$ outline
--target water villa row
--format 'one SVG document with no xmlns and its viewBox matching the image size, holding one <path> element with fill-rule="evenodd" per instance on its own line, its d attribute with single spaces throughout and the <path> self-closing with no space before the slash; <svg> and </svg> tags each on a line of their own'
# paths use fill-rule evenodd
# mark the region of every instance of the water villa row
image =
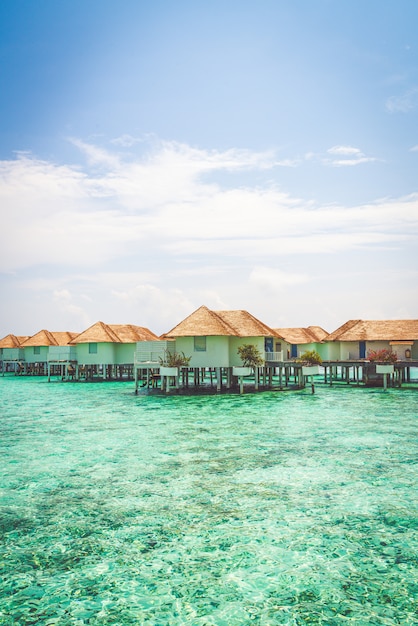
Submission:
<svg viewBox="0 0 418 626">
<path fill-rule="evenodd" d="M 388 320 L 376 321 L 350 320 L 330 334 L 317 325 L 304 328 L 271 328 L 246 311 L 214 311 L 202 306 L 161 337 L 144 327 L 132 325 L 115 325 L 98 322 L 80 333 L 41 331 L 30 337 L 23 337 L 10 334 L 0 340 L 0 370 L 2 374 L 47 376 L 49 380 L 83 381 L 104 380 L 134 380 L 136 391 L 158 389 L 213 389 L 217 391 L 239 388 L 242 393 L 245 385 L 260 389 L 303 387 L 308 382 L 313 383 L 313 376 L 321 372 L 324 382 L 332 384 L 337 380 L 358 384 L 401 386 L 402 382 L 411 380 L 411 369 L 418 367 L 418 320 Z M 260 356 L 260 363 L 255 367 L 245 367 L 239 353 L 241 347 L 251 345 Z M 300 357 L 308 351 L 315 351 L 323 360 L 321 368 L 300 362 Z M 392 356 L 391 362 L 382 363 L 370 362 L 370 354 L 384 350 Z"/>
</svg>

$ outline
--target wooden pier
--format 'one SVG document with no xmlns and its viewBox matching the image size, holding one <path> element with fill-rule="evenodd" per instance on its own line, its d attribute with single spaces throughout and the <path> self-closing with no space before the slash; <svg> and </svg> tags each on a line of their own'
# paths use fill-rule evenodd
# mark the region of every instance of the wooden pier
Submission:
<svg viewBox="0 0 418 626">
<path fill-rule="evenodd" d="M 148 355 L 148 361 L 134 359 L 134 363 L 121 365 L 82 365 L 74 360 L 53 361 L 34 363 L 27 363 L 23 361 L 5 360 L 1 363 L 1 373 L 22 376 L 46 376 L 48 381 L 57 380 L 72 382 L 117 381 L 134 381 L 135 394 L 155 391 L 185 393 L 216 393 L 232 391 L 243 393 L 245 389 L 253 391 L 302 389 L 308 385 L 321 384 L 332 386 L 344 384 L 366 387 L 400 388 L 405 384 L 418 383 L 411 374 L 411 368 L 418 368 L 418 360 L 398 361 L 393 364 L 386 364 L 390 371 L 383 373 L 377 371 L 381 365 L 365 360 L 325 360 L 321 366 L 307 367 L 293 360 L 282 361 L 266 360 L 264 366 L 258 367 L 250 371 L 243 371 L 248 368 L 226 367 L 190 367 L 168 368 L 161 365 L 158 354 Z"/>
</svg>

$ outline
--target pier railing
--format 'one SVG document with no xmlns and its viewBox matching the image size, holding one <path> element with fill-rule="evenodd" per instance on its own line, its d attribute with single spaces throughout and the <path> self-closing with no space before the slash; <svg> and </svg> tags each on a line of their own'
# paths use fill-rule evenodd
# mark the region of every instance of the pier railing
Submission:
<svg viewBox="0 0 418 626">
<path fill-rule="evenodd" d="M 271 362 L 283 362 L 283 351 L 279 351 L 281 352 L 265 352 L 264 355 L 264 359 L 266 363 Z"/>
<path fill-rule="evenodd" d="M 134 357 L 134 364 L 137 366 L 142 366 L 146 367 L 148 365 L 159 366 L 161 362 L 165 360 L 168 352 L 173 354 L 175 351 L 175 341 L 157 340 L 159 341 L 151 341 L 137 342 Z"/>
<path fill-rule="evenodd" d="M 164 357 L 164 351 L 136 350 L 134 354 L 134 361 L 135 365 L 149 364 L 160 365 L 160 358 L 163 359 Z"/>
</svg>

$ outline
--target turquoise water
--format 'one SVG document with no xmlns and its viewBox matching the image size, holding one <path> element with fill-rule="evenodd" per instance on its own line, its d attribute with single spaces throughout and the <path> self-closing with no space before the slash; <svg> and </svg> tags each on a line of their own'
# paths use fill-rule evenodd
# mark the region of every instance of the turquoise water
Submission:
<svg viewBox="0 0 418 626">
<path fill-rule="evenodd" d="M 0 625 L 86 625 L 274 625 L 417 624 L 417 437 L 418 391 L 405 389 L 330 388 L 318 385 L 314 396 L 308 391 L 212 396 L 133 396 L 133 383 L 47 383 L 45 379 L 0 377 L 1 483 Z"/>
</svg>

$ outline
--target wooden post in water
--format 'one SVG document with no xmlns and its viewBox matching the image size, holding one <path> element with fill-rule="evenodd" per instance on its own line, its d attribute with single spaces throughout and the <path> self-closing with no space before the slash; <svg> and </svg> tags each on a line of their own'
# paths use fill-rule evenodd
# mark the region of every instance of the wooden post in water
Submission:
<svg viewBox="0 0 418 626">
<path fill-rule="evenodd" d="M 215 371 L 216 371 L 216 377 L 217 387 L 217 391 L 220 392 L 222 387 L 222 379 L 221 368 L 219 367 L 217 367 Z"/>
</svg>

